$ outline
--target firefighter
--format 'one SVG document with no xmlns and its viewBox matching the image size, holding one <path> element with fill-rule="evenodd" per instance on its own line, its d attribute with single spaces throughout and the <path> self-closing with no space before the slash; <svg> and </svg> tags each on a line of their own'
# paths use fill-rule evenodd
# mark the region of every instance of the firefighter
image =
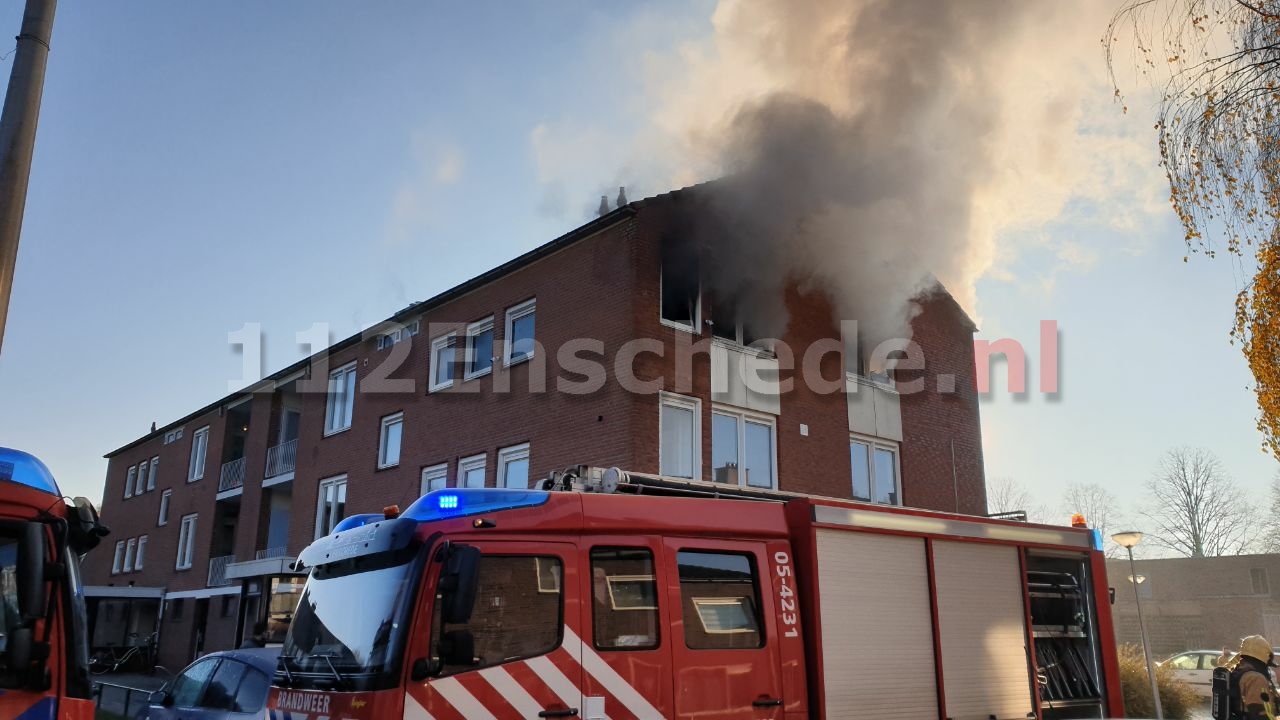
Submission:
<svg viewBox="0 0 1280 720">
<path fill-rule="evenodd" d="M 1240 701 L 1239 706 L 1241 720 L 1275 720 L 1280 714 L 1280 707 L 1277 703 L 1277 691 L 1271 679 L 1270 668 L 1275 666 L 1275 658 L 1270 644 L 1263 636 L 1253 635 L 1242 639 L 1240 649 L 1234 661 L 1235 666 L 1232 670 L 1233 687 L 1238 688 Z"/>
</svg>

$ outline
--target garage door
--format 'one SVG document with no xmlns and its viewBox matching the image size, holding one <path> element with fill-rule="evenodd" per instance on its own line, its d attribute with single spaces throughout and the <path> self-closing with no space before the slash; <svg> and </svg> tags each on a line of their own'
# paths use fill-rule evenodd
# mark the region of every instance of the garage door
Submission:
<svg viewBox="0 0 1280 720">
<path fill-rule="evenodd" d="M 915 720 L 938 717 L 933 638 L 924 541 L 920 539 L 820 529 L 817 534 L 826 717 L 873 720 Z"/>
<path fill-rule="evenodd" d="M 1032 710 L 1030 671 L 1026 647 L 1025 616 L 1021 572 L 1016 548 L 1002 546 L 938 541 L 934 543 L 934 565 L 945 695 L 946 717 L 956 720 L 983 720 L 1027 717 Z"/>
</svg>

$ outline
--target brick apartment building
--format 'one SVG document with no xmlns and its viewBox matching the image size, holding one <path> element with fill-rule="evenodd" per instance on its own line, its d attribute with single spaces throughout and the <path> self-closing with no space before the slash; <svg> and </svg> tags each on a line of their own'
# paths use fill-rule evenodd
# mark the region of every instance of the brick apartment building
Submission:
<svg viewBox="0 0 1280 720">
<path fill-rule="evenodd" d="M 1237 648 L 1242 637 L 1261 633 L 1276 645 L 1280 645 L 1280 553 L 1225 557 L 1145 559 L 1137 561 L 1138 593 L 1153 654 L 1160 659 L 1185 650 Z M 1116 594 L 1112 610 L 1117 642 L 1139 645 L 1141 641 L 1130 568 L 1127 560 L 1110 560 L 1107 564 L 1109 582 Z"/>
<path fill-rule="evenodd" d="M 928 295 L 912 329 L 927 364 L 909 375 L 923 382 L 923 392 L 900 392 L 906 377 L 859 376 L 864 360 L 830 352 L 817 356 L 825 388 L 801 381 L 802 357 L 817 341 L 839 348 L 840 327 L 827 295 L 791 284 L 782 301 L 791 318 L 781 339 L 794 353 L 794 370 L 776 350 L 747 347 L 751 329 L 707 289 L 714 269 L 701 252 L 689 252 L 685 223 L 700 211 L 702 189 L 693 188 L 627 204 L 442 294 L 404 309 L 383 323 L 110 452 L 102 512 L 114 535 L 85 567 L 94 646 L 139 642 L 159 628 L 161 663 L 177 667 L 202 652 L 234 646 L 261 619 L 277 639 L 287 625 L 302 579 L 288 567 L 297 553 L 346 514 L 409 504 L 424 491 L 449 486 L 521 486 L 554 470 L 581 463 L 974 514 L 986 512 L 971 322 L 945 290 Z M 743 380 L 743 366 L 763 376 L 795 381 L 788 392 L 763 393 Z"/>
</svg>

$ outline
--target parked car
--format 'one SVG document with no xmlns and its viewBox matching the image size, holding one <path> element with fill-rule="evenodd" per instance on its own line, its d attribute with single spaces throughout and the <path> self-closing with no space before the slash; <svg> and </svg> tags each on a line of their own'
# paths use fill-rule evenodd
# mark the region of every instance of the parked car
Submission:
<svg viewBox="0 0 1280 720">
<path fill-rule="evenodd" d="M 152 696 L 146 717 L 150 720 L 254 720 L 266 717 L 265 705 L 270 684 L 280 652 L 280 647 L 235 650 L 210 653 L 192 663 Z"/>
<path fill-rule="evenodd" d="M 1174 655 L 1157 664 L 1163 666 L 1167 665 L 1173 668 L 1174 677 L 1188 684 L 1196 694 L 1202 697 L 1211 697 L 1212 672 L 1223 651 L 1202 649 L 1188 651 Z"/>
</svg>

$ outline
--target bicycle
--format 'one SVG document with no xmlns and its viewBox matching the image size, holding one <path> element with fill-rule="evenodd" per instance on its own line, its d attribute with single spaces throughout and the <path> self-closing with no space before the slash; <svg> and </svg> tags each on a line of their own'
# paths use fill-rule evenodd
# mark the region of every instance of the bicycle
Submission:
<svg viewBox="0 0 1280 720">
<path fill-rule="evenodd" d="M 91 674 L 100 675 L 108 673 L 128 671 L 144 671 L 153 673 L 157 667 L 154 662 L 158 632 L 152 632 L 142 644 L 132 644 L 124 648 L 112 646 L 97 651 L 90 659 L 89 670 Z M 136 640 L 138 633 L 129 633 L 128 640 Z"/>
</svg>

